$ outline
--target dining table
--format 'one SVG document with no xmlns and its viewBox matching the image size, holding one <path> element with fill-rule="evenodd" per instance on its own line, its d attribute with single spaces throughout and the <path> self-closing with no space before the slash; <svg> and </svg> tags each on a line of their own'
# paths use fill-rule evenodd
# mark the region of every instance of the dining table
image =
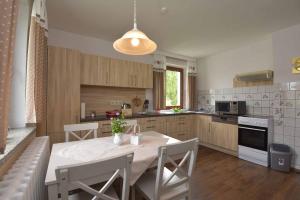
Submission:
<svg viewBox="0 0 300 200">
<path fill-rule="evenodd" d="M 142 174 L 148 169 L 156 166 L 158 158 L 158 147 L 178 143 L 181 141 L 171 137 L 154 131 L 147 131 L 145 132 L 141 132 L 142 137 L 141 142 L 139 145 L 130 144 L 130 135 L 126 134 L 123 135 L 123 142 L 120 146 L 113 143 L 113 136 L 77 141 L 53 144 L 45 180 L 45 184 L 48 189 L 48 200 L 55 200 L 59 199 L 59 195 L 58 184 L 55 173 L 55 168 L 70 165 L 74 165 L 92 161 L 104 160 L 129 153 L 134 153 L 130 180 L 130 184 L 132 187 Z M 85 180 L 90 185 L 102 182 L 107 181 L 110 176 L 103 176 L 101 177 L 95 177 Z M 72 187 L 68 190 L 74 190 L 79 188 Z"/>
</svg>

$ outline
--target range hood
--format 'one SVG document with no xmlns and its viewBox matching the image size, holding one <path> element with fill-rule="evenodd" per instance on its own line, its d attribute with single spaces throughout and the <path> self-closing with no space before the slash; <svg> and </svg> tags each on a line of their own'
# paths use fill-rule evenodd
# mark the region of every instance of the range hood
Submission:
<svg viewBox="0 0 300 200">
<path fill-rule="evenodd" d="M 260 71 L 247 73 L 237 74 L 235 78 L 240 81 L 269 81 L 273 79 L 273 71 L 271 70 L 263 70 L 265 71 Z"/>
</svg>

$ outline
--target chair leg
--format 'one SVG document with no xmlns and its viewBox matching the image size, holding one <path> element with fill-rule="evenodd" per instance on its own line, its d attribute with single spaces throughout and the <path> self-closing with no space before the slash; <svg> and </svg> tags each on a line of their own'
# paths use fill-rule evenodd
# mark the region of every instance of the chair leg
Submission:
<svg viewBox="0 0 300 200">
<path fill-rule="evenodd" d="M 135 186 L 131 186 L 131 200 L 135 200 L 136 195 Z"/>
</svg>

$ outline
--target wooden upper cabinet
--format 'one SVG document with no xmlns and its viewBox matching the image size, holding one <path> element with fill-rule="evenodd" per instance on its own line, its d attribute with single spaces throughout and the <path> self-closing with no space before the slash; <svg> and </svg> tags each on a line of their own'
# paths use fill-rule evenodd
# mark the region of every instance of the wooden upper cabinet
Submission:
<svg viewBox="0 0 300 200">
<path fill-rule="evenodd" d="M 110 58 L 94 55 L 81 54 L 81 84 L 84 85 L 107 86 L 118 87 L 141 88 L 153 88 L 153 76 L 152 65 L 130 61 Z"/>
<path fill-rule="evenodd" d="M 63 125 L 75 123 L 79 123 L 80 111 L 80 53 L 79 51 L 63 48 L 48 46 L 48 73 L 47 106 L 47 131 L 49 135 L 54 134 L 56 136 L 51 138 L 58 138 L 56 142 L 63 138 Z"/>
<path fill-rule="evenodd" d="M 93 55 L 81 54 L 81 84 L 86 85 L 98 85 L 109 86 L 110 81 L 109 77 L 110 71 L 110 58 L 99 56 Z"/>
</svg>

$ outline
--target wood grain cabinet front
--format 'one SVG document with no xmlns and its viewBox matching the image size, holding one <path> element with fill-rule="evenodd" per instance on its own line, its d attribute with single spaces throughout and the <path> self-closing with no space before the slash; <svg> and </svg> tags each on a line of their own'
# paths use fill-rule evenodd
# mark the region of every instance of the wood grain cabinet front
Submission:
<svg viewBox="0 0 300 200">
<path fill-rule="evenodd" d="M 64 48 L 49 46 L 48 49 L 48 72 L 47 107 L 47 133 L 51 138 L 51 142 L 64 142 L 64 128 L 63 128 L 65 124 L 72 124 L 79 123 L 80 111 L 80 52 L 78 51 Z"/>
<path fill-rule="evenodd" d="M 81 53 L 81 72 L 80 83 L 83 85 L 106 86 L 117 87 L 140 88 L 153 88 L 153 72 L 152 65 L 148 64 L 135 62 L 126 60 L 117 59 L 94 55 L 85 54 Z"/>
</svg>

